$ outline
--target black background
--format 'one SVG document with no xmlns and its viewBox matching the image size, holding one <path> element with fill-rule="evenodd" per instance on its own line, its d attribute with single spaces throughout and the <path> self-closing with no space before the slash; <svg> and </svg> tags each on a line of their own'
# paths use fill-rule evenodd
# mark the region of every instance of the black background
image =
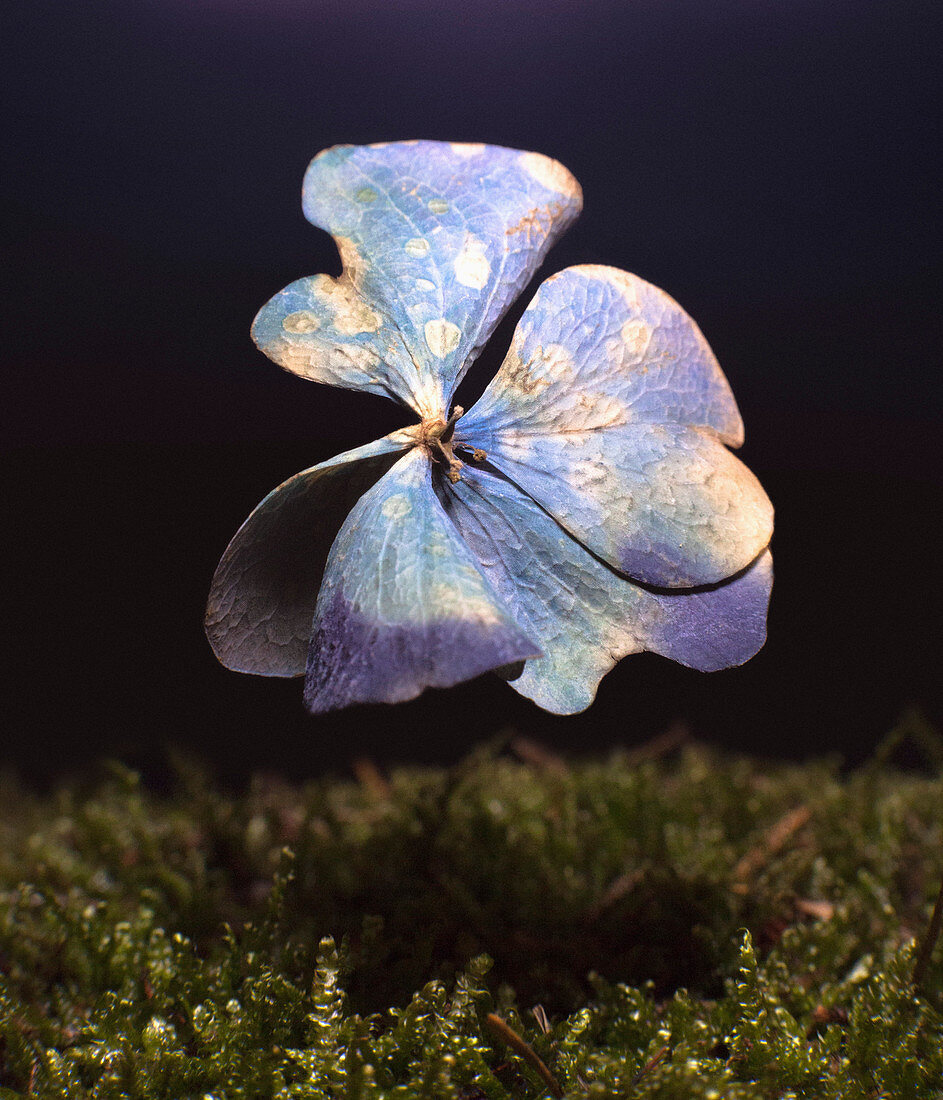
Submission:
<svg viewBox="0 0 943 1100">
<path fill-rule="evenodd" d="M 679 718 L 714 743 L 795 758 L 831 750 L 858 760 L 911 704 L 942 723 L 940 616 L 940 257 L 932 235 L 940 213 L 938 39 L 932 5 L 840 0 L 619 0 L 612 2 L 217 0 L 32 0 L 5 8 L 4 242 L 5 360 L 2 424 L 5 557 L 3 760 L 39 777 L 85 765 L 106 751 L 146 765 L 170 742 L 204 754 L 226 780 L 260 767 L 301 778 L 367 753 L 380 761 L 453 759 L 510 726 L 560 747 L 582 750 L 644 739 Z M 319 387 L 282 373 L 252 347 L 247 329 L 258 306 L 293 278 L 340 267 L 331 240 L 302 220 L 299 183 L 308 160 L 324 146 L 414 137 L 495 142 L 559 157 L 584 185 L 585 215 L 552 253 L 543 274 L 580 261 L 622 266 L 665 288 L 698 320 L 731 380 L 748 428 L 744 456 L 777 504 L 776 578 L 767 647 L 746 667 L 704 677 L 649 655 L 627 659 L 603 682 L 595 707 L 575 719 L 548 717 L 492 677 L 395 708 L 364 708 L 313 720 L 302 710 L 300 682 L 239 676 L 219 668 L 202 635 L 203 602 L 217 558 L 245 515 L 271 487 L 298 470 L 404 424 L 402 413 L 378 398 Z M 499 363 L 528 291 L 471 378 L 472 392 Z"/>
</svg>

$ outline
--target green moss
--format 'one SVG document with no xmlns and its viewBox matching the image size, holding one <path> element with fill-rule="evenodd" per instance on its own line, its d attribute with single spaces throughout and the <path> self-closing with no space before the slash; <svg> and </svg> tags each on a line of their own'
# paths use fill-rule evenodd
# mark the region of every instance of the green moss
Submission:
<svg viewBox="0 0 943 1100">
<path fill-rule="evenodd" d="M 724 757 L 702 748 L 565 762 L 522 744 L 516 757 L 489 747 L 452 770 L 402 768 L 385 777 L 363 764 L 357 781 L 323 780 L 298 788 L 261 776 L 242 797 L 221 793 L 191 765 L 181 766 L 177 793 L 159 798 L 119 764 L 97 783 L 36 797 L 8 780 L 0 790 L 0 1097 L 139 1098 L 520 1098 L 552 1095 L 554 1078 L 567 1097 L 943 1097 L 943 945 L 938 945 L 916 990 L 913 967 L 943 874 L 943 777 L 897 772 L 883 758 L 846 777 L 832 761 L 795 766 Z M 512 1028 L 511 1040 L 488 1015 L 496 1014 Z"/>
</svg>

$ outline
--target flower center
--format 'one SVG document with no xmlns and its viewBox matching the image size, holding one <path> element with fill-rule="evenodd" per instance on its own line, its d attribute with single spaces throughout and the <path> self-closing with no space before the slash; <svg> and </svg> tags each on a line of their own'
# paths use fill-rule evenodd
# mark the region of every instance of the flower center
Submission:
<svg viewBox="0 0 943 1100">
<path fill-rule="evenodd" d="M 419 443 L 427 449 L 434 461 L 445 461 L 448 466 L 447 475 L 452 484 L 460 480 L 463 463 L 453 454 L 452 443 L 455 424 L 465 411 L 461 406 L 455 406 L 447 420 L 442 417 L 424 418 L 421 422 Z"/>
<path fill-rule="evenodd" d="M 455 456 L 453 439 L 456 422 L 464 415 L 464 409 L 456 404 L 447 420 L 440 416 L 424 418 L 415 428 L 417 445 L 424 447 L 434 462 L 444 461 L 448 465 L 447 476 L 453 484 L 461 479 L 461 473 L 464 463 Z M 469 451 L 474 462 L 482 461 L 488 456 L 484 450 L 460 441 L 457 446 L 463 450 Z"/>
</svg>

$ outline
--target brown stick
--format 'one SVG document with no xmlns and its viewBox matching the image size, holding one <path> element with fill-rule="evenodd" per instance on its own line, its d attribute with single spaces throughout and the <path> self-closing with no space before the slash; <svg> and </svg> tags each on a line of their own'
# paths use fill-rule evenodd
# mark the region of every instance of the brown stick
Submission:
<svg viewBox="0 0 943 1100">
<path fill-rule="evenodd" d="M 761 843 L 755 846 L 739 860 L 733 872 L 733 891 L 740 893 L 746 893 L 750 879 L 766 864 L 770 857 L 777 853 L 795 833 L 807 823 L 812 815 L 808 806 L 799 806 L 778 820 L 769 830 Z"/>
<path fill-rule="evenodd" d="M 390 783 L 382 774 L 372 759 L 366 756 L 360 756 L 353 761 L 352 768 L 357 779 L 367 792 L 374 798 L 378 800 L 384 800 L 389 798 L 392 789 Z"/>
<path fill-rule="evenodd" d="M 665 1045 L 646 1063 L 632 1081 L 631 1084 L 634 1088 L 665 1056 L 669 1051 L 669 1047 Z"/>
<path fill-rule="evenodd" d="M 486 1015 L 486 1022 L 492 1033 L 530 1065 L 540 1077 L 554 1097 L 560 1098 L 564 1097 L 564 1092 L 556 1079 L 531 1046 L 501 1018 L 492 1012 Z"/>
<path fill-rule="evenodd" d="M 564 758 L 536 740 L 521 736 L 515 736 L 510 743 L 510 748 L 523 762 L 544 769 L 555 774 L 563 775 L 568 774 L 569 769 Z"/>
<path fill-rule="evenodd" d="M 687 725 L 681 722 L 674 722 L 668 729 L 644 743 L 627 750 L 624 754 L 623 760 L 627 767 L 635 767 L 641 763 L 660 758 L 691 741 L 691 735 Z"/>
</svg>

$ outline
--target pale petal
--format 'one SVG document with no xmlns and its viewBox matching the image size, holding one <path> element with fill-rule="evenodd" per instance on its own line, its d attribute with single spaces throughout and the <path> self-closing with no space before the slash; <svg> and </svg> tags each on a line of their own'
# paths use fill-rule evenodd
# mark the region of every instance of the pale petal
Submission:
<svg viewBox="0 0 943 1100">
<path fill-rule="evenodd" d="M 662 291 L 629 274 L 595 266 L 569 269 L 544 283 L 521 319 L 507 359 L 479 402 L 457 425 L 456 445 L 487 451 L 489 461 L 512 478 L 596 554 L 620 570 L 654 586 L 683 587 L 713 583 L 740 571 L 770 542 L 773 509 L 755 476 L 722 445 L 742 439 L 741 421 L 725 378 L 692 320 Z"/>
<path fill-rule="evenodd" d="M 473 356 L 538 267 L 553 241 L 577 215 L 582 204 L 579 186 L 563 166 L 544 156 L 495 146 L 419 141 L 355 147 L 339 146 L 322 152 L 309 166 L 302 189 L 305 215 L 316 225 L 329 231 L 338 243 L 345 272 L 337 281 L 320 275 L 294 284 L 263 309 L 253 329 L 261 349 L 283 366 L 320 381 L 394 395 L 424 416 L 440 415 Z"/>
<path fill-rule="evenodd" d="M 376 304 L 368 305 L 346 277 L 338 279 L 323 274 L 296 280 L 268 301 L 257 314 L 252 326 L 252 339 L 265 354 L 285 369 L 312 381 L 378 394 L 407 405 L 410 396 L 420 385 L 418 371 L 407 351 L 395 323 L 382 313 Z"/>
<path fill-rule="evenodd" d="M 524 631 L 540 646 L 544 656 L 527 660 L 522 674 L 510 685 L 545 709 L 560 714 L 574 713 L 590 706 L 601 678 L 625 655 L 648 649 L 705 672 L 739 664 L 752 657 L 763 644 L 772 573 L 768 551 L 743 574 L 715 588 L 685 592 L 652 592 L 623 577 L 598 560 L 514 484 L 494 473 L 466 467 L 461 480 L 445 492 L 445 508 L 480 563 L 482 570 Z"/>
<path fill-rule="evenodd" d="M 432 488 L 430 458 L 421 448 L 415 448 L 397 462 L 351 511 L 331 549 L 316 609 L 306 677 L 305 700 L 312 712 L 323 712 L 356 703 L 401 701 L 415 697 L 428 687 L 446 687 L 541 652 L 517 624 L 478 567 L 476 561 L 449 521 Z"/>
<path fill-rule="evenodd" d="M 315 605 L 327 556 L 342 522 L 361 495 L 391 467 L 402 450 L 414 444 L 413 434 L 403 430 L 294 475 L 266 496 L 241 526 L 224 553 L 213 578 L 205 620 L 206 634 L 219 660 L 232 670 L 274 676 L 295 676 L 304 673 Z"/>
<path fill-rule="evenodd" d="M 733 394 L 705 338 L 692 319 L 666 292 L 630 273 L 599 265 L 582 265 L 564 269 L 543 282 L 521 318 L 505 362 L 465 421 L 486 424 L 492 429 L 514 428 L 523 431 L 557 431 L 562 426 L 590 429 L 630 415 L 634 422 L 672 423 L 708 429 L 732 447 L 743 442 L 743 427 Z"/>
</svg>

